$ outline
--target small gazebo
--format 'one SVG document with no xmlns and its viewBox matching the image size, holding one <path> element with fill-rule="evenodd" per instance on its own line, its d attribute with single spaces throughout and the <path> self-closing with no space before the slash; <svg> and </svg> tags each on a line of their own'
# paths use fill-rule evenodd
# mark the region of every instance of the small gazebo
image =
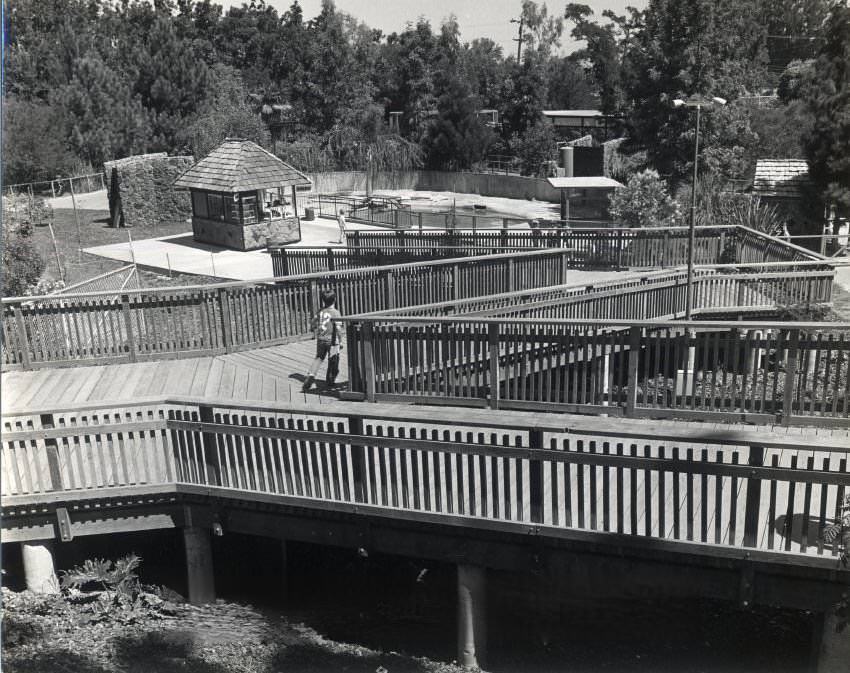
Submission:
<svg viewBox="0 0 850 673">
<path fill-rule="evenodd" d="M 251 250 L 266 247 L 271 243 L 282 244 L 297 242 L 301 239 L 297 200 L 297 187 L 308 187 L 312 184 L 308 177 L 253 142 L 240 139 L 226 139 L 223 143 L 179 176 L 174 183 L 175 189 L 189 189 L 191 194 L 193 233 L 193 240 L 243 250 Z M 291 189 L 291 198 L 286 197 Z"/>
</svg>

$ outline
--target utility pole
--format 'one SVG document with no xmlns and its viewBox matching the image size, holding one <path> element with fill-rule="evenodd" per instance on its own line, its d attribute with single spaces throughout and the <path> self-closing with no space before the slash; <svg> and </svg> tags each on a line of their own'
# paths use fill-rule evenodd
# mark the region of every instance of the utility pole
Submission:
<svg viewBox="0 0 850 673">
<path fill-rule="evenodd" d="M 520 63 L 521 59 L 521 52 L 523 37 L 524 17 L 521 16 L 520 19 L 511 19 L 510 22 L 519 24 L 518 31 L 518 38 L 513 38 L 513 41 L 517 42 L 517 63 Z"/>
</svg>

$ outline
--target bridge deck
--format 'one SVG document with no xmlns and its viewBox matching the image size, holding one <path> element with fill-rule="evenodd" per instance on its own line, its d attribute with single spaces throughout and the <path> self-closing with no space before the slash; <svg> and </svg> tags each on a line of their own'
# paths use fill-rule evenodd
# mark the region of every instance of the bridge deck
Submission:
<svg viewBox="0 0 850 673">
<path fill-rule="evenodd" d="M 315 353 L 315 340 L 306 340 L 277 346 L 217 356 L 92 366 L 7 372 L 2 374 L 2 410 L 33 408 L 94 402 L 131 402 L 140 398 L 156 396 L 185 395 L 233 400 L 322 402 L 328 396 L 314 386 L 310 394 L 301 393 L 303 377 Z M 345 384 L 347 377 L 346 350 L 342 351 L 338 383 Z M 324 364 L 319 372 L 321 381 L 324 376 Z"/>
</svg>

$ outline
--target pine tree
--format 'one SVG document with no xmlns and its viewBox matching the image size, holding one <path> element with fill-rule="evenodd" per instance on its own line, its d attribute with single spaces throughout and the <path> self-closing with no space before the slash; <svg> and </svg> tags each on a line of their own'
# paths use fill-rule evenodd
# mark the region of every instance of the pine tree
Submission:
<svg viewBox="0 0 850 673">
<path fill-rule="evenodd" d="M 805 142 L 810 174 L 818 189 L 822 198 L 838 205 L 850 213 L 850 8 L 837 3 L 833 8 L 825 30 L 825 41 L 813 69 L 813 86 L 807 88 L 809 95 L 808 106 L 814 120 L 812 129 Z"/>
</svg>

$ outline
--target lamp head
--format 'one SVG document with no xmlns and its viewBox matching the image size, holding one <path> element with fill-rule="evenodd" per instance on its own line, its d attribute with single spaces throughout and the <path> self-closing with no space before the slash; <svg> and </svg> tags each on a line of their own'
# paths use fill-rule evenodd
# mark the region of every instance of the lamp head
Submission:
<svg viewBox="0 0 850 673">
<path fill-rule="evenodd" d="M 673 102 L 673 106 L 677 108 L 681 107 L 685 105 L 685 101 L 681 99 L 674 99 Z"/>
<path fill-rule="evenodd" d="M 719 105 L 725 105 L 727 104 L 727 100 L 721 97 L 712 97 L 712 102 Z"/>
</svg>

